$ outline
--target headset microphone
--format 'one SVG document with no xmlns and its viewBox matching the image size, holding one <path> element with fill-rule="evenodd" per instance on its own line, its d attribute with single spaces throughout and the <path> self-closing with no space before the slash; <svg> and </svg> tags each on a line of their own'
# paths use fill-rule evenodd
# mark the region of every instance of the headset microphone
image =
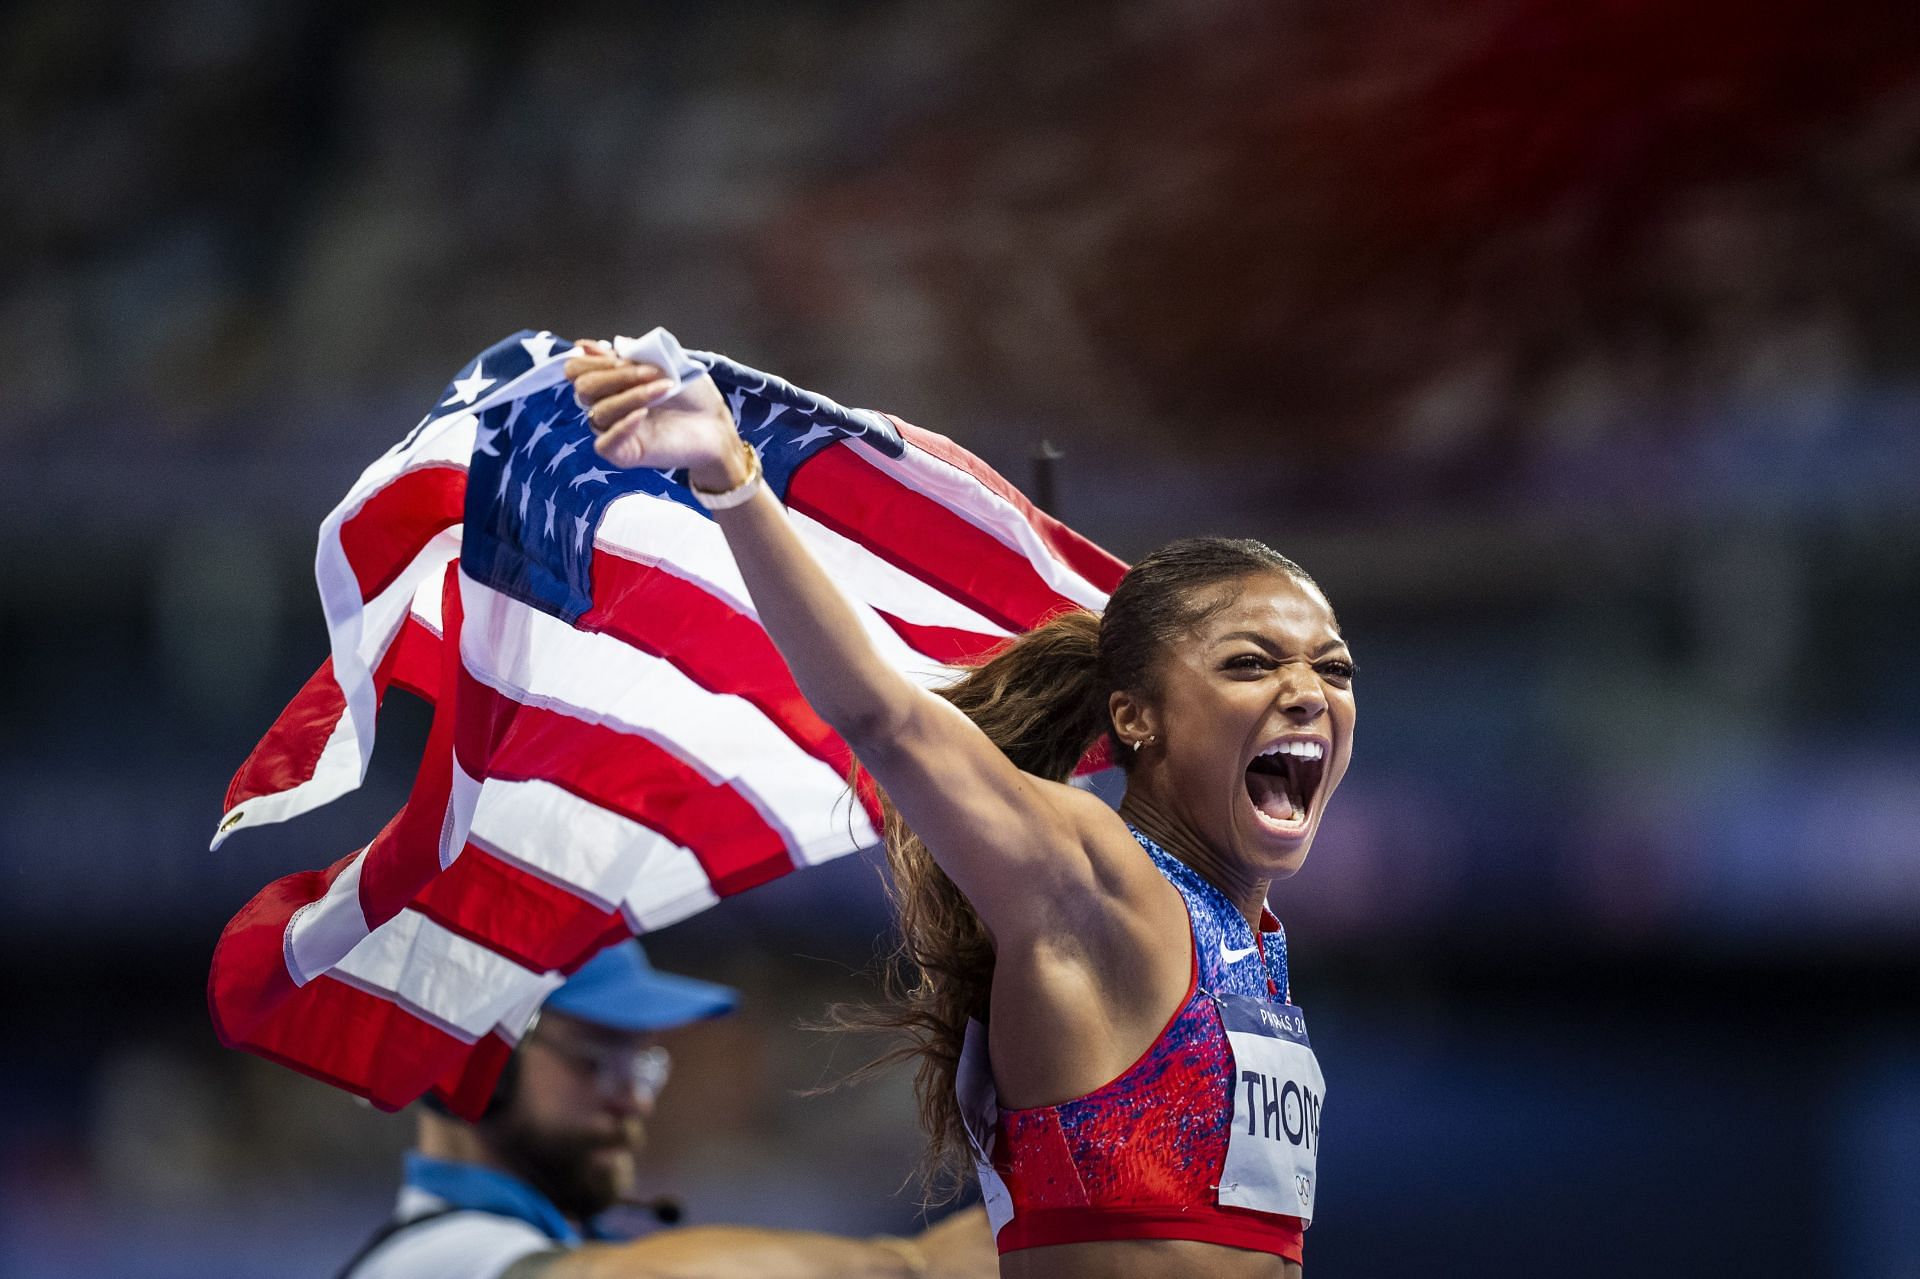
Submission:
<svg viewBox="0 0 1920 1279">
<path fill-rule="evenodd" d="M 637 1202 L 633 1205 L 647 1212 L 662 1226 L 671 1226 L 680 1223 L 684 1217 L 684 1206 L 680 1200 L 671 1196 L 662 1196 L 649 1200 Z"/>
</svg>

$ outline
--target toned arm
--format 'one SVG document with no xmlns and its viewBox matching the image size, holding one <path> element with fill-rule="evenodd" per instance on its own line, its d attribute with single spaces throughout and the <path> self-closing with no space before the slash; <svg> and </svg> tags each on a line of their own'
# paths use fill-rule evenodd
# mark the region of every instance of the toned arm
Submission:
<svg viewBox="0 0 1920 1279">
<path fill-rule="evenodd" d="M 824 1279 L 841 1276 L 851 1279 L 909 1279 L 916 1273 L 910 1260 L 897 1251 L 869 1242 L 818 1235 L 737 1227 L 692 1227 L 624 1244 L 591 1244 L 566 1252 L 543 1253 L 523 1259 L 507 1270 L 501 1279 Z"/>
<path fill-rule="evenodd" d="M 880 657 L 848 601 L 805 547 L 778 503 L 763 492 L 752 501 L 717 515 L 762 619 L 811 705 L 839 732 L 998 938 L 1044 930 L 1052 917 L 1047 898 L 1092 888 L 1086 818 L 1105 807 L 1076 789 L 1024 773 L 956 707 L 907 679 Z"/>
<path fill-rule="evenodd" d="M 738 1227 L 695 1227 L 679 1229 L 624 1244 L 591 1244 L 566 1252 L 545 1252 L 521 1259 L 506 1271 L 501 1279 L 987 1279 L 998 1274 L 997 1259 L 983 1212 L 974 1209 L 954 1214 L 915 1239 L 883 1238 L 864 1240 L 804 1232 Z"/>
</svg>

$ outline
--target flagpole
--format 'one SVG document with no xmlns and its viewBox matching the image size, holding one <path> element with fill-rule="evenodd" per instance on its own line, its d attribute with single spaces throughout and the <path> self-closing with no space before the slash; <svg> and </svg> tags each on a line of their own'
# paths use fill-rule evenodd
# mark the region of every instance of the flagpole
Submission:
<svg viewBox="0 0 1920 1279">
<path fill-rule="evenodd" d="M 1058 469 L 1056 464 L 1065 456 L 1064 452 L 1043 438 L 1030 456 L 1032 471 L 1030 488 L 1034 504 L 1048 514 L 1058 517 L 1056 482 Z"/>
</svg>

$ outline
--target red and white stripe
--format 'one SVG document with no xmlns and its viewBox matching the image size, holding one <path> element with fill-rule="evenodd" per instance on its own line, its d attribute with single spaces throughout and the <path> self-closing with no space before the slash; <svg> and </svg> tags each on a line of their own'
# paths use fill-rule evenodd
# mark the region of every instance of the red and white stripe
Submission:
<svg viewBox="0 0 1920 1279">
<path fill-rule="evenodd" d="M 631 493 L 608 507 L 595 538 L 594 607 L 573 626 L 497 593 L 457 571 L 466 471 L 479 410 L 554 385 L 563 357 L 552 357 L 463 413 L 434 421 L 367 469 L 322 527 L 316 569 L 333 651 L 235 775 L 215 845 L 237 828 L 291 818 L 355 788 L 365 775 L 380 700 L 395 683 L 435 703 L 434 724 L 407 805 L 368 846 L 326 869 L 276 880 L 233 917 L 215 952 L 208 997 L 221 1038 L 396 1109 L 432 1088 L 468 1115 L 482 1108 L 506 1052 L 562 975 L 614 939 L 670 924 L 738 891 L 873 842 L 875 813 L 846 787 L 852 754 L 803 700 L 759 620 L 718 527 L 682 504 Z M 897 461 L 853 440 L 830 446 L 798 468 L 787 496 L 796 527 L 852 601 L 872 641 L 897 668 L 930 685 L 1063 608 L 1100 608 L 1125 566 L 1038 510 L 989 468 L 945 439 L 899 423 L 911 446 Z"/>
</svg>

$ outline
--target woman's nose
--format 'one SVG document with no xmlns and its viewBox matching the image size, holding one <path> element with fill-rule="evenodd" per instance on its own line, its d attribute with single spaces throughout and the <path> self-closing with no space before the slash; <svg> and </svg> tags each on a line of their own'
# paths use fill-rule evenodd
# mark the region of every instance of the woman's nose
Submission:
<svg viewBox="0 0 1920 1279">
<path fill-rule="evenodd" d="M 1290 673 L 1277 698 L 1277 704 L 1288 717 L 1299 723 L 1311 723 L 1326 712 L 1327 703 L 1317 677 L 1310 672 Z"/>
</svg>

